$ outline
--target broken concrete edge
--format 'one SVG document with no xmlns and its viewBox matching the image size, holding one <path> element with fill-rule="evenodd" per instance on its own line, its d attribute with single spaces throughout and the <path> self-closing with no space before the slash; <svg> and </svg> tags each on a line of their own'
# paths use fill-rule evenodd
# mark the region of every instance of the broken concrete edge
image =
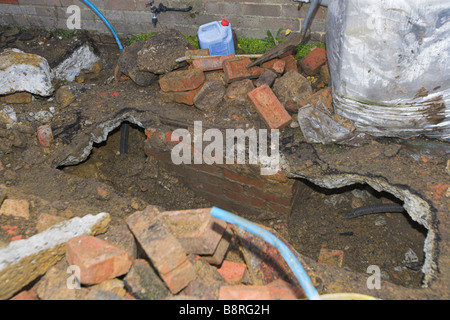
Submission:
<svg viewBox="0 0 450 320">
<path fill-rule="evenodd" d="M 425 260 L 421 271 L 424 273 L 423 288 L 427 288 L 430 284 L 437 276 L 438 271 L 437 260 L 437 255 L 438 249 L 436 243 L 436 235 L 433 226 L 433 216 L 429 203 L 418 195 L 414 194 L 404 186 L 398 186 L 390 184 L 384 177 L 367 177 L 352 173 L 344 174 L 334 174 L 318 179 L 309 177 L 301 172 L 295 173 L 286 173 L 287 178 L 300 178 L 305 179 L 321 187 L 329 189 L 334 189 L 357 184 L 367 184 L 379 192 L 385 191 L 390 193 L 404 202 L 404 207 L 411 219 L 417 222 L 428 230 L 424 246 Z"/>
<path fill-rule="evenodd" d="M 29 238 L 12 242 L 5 248 L 0 250 L 0 300 L 7 299 L 39 276 L 45 273 L 65 255 L 65 243 L 73 238 L 84 234 L 93 235 L 104 233 L 107 229 L 110 221 L 110 217 L 109 213 L 101 212 L 94 216 L 89 214 L 83 217 L 76 217 L 70 220 L 59 223 L 36 235 Z"/>
<path fill-rule="evenodd" d="M 144 128 L 145 126 L 138 120 L 134 116 L 129 114 L 126 114 L 116 119 L 112 119 L 105 122 L 99 124 L 90 132 L 89 137 L 89 141 L 86 142 L 86 145 L 79 156 L 71 154 L 67 156 L 62 160 L 57 160 L 56 167 L 60 167 L 64 166 L 77 164 L 82 162 L 87 159 L 90 154 L 93 147 L 94 143 L 100 143 L 106 141 L 110 132 L 119 127 L 123 122 L 129 122 Z M 96 136 L 95 132 L 100 131 Z"/>
</svg>

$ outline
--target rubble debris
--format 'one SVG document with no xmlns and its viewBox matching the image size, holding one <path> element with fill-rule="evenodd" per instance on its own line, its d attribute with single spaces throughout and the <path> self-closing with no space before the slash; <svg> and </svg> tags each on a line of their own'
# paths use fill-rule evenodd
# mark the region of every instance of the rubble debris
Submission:
<svg viewBox="0 0 450 320">
<path fill-rule="evenodd" d="M 3 102 L 11 104 L 27 104 L 31 103 L 32 99 L 32 95 L 28 92 L 17 92 L 3 96 L 0 96 L 0 102 Z"/>
<path fill-rule="evenodd" d="M 318 102 L 315 107 L 311 106 L 306 106 L 299 109 L 298 114 L 298 121 L 303 135 L 308 143 L 320 143 L 324 144 L 335 143 L 340 143 L 353 137 L 353 133 L 334 119 L 327 108 L 320 102 Z"/>
<path fill-rule="evenodd" d="M 142 300 L 161 300 L 165 299 L 171 294 L 157 274 L 147 261 L 143 259 L 136 259 L 124 279 L 124 283 L 127 290 L 136 298 Z"/>
<path fill-rule="evenodd" d="M 224 61 L 235 57 L 235 55 L 222 55 L 220 56 L 213 56 L 205 58 L 192 60 L 192 65 L 191 63 L 192 68 L 199 69 L 205 71 L 223 70 L 223 63 Z"/>
<path fill-rule="evenodd" d="M 276 80 L 272 88 L 275 94 L 283 105 L 289 101 L 294 101 L 298 102 L 308 98 L 308 97 L 312 95 L 312 90 L 310 82 L 298 72 L 291 70 Z"/>
<path fill-rule="evenodd" d="M 199 109 L 205 112 L 214 112 L 220 103 L 221 103 L 226 91 L 226 89 L 222 82 L 217 80 L 210 80 L 206 81 L 202 87 L 195 96 L 193 100 L 195 106 Z"/>
<path fill-rule="evenodd" d="M 316 75 L 316 74 L 320 72 L 321 67 L 327 62 L 327 53 L 326 49 L 319 47 L 317 47 L 314 49 L 300 61 L 300 64 L 304 73 L 310 76 Z"/>
<path fill-rule="evenodd" d="M 98 238 L 87 235 L 83 235 L 70 239 L 66 244 L 66 258 L 69 264 L 78 266 L 80 269 L 80 276 L 79 281 L 83 284 L 97 284 L 110 279 L 126 274 L 131 266 L 133 258 L 124 250 L 118 248 Z"/>
<path fill-rule="evenodd" d="M 342 267 L 343 261 L 344 252 L 341 250 L 334 250 L 323 248 L 322 247 L 319 254 L 318 263 L 323 263 L 331 266 L 335 266 Z"/>
<path fill-rule="evenodd" d="M 137 55 L 139 51 L 143 48 L 144 42 L 139 40 L 134 42 L 130 45 L 123 48 L 119 57 L 118 63 L 121 72 L 132 79 L 137 85 L 142 86 L 149 86 L 158 79 L 158 76 L 154 73 L 146 71 L 141 71 L 137 64 Z"/>
<path fill-rule="evenodd" d="M 58 103 L 60 108 L 64 108 L 68 106 L 73 102 L 74 102 L 76 98 L 69 86 L 62 86 L 56 90 L 55 97 L 56 102 Z"/>
<path fill-rule="evenodd" d="M 0 95 L 24 91 L 41 96 L 49 96 L 53 94 L 54 88 L 52 82 L 54 76 L 46 59 L 38 55 L 26 53 L 17 49 L 5 49 L 0 55 Z"/>
<path fill-rule="evenodd" d="M 255 82 L 255 86 L 258 87 L 264 84 L 267 84 L 271 88 L 275 80 L 278 76 L 275 72 L 268 68 L 266 68 Z"/>
<path fill-rule="evenodd" d="M 248 93 L 249 98 L 251 99 L 257 111 L 268 127 L 272 129 L 280 129 L 290 124 L 292 120 L 291 116 L 287 112 L 268 85 L 264 84 Z"/>
<path fill-rule="evenodd" d="M 255 79 L 261 75 L 263 68 L 255 66 L 256 67 L 246 68 L 251 62 L 250 58 L 246 57 L 238 57 L 234 58 L 226 59 L 223 63 L 223 68 L 225 75 L 225 79 L 227 83 L 232 83 L 230 82 L 246 79 Z"/>
<path fill-rule="evenodd" d="M 174 295 L 187 286 L 189 282 L 195 279 L 195 273 L 191 263 L 187 259 L 186 254 L 178 240 L 168 231 L 167 227 L 161 219 L 157 211 L 152 211 L 153 207 L 148 207 L 142 211 L 139 211 L 128 217 L 126 221 L 129 227 L 152 263 L 152 264 L 171 291 Z"/>
<path fill-rule="evenodd" d="M 175 69 L 182 67 L 186 63 L 177 63 L 176 59 L 183 56 L 189 43 L 178 30 L 170 29 L 170 30 L 158 32 L 154 35 L 146 39 L 141 50 L 137 54 L 137 63 L 139 70 L 146 71 L 157 74 L 165 74 Z"/>
<path fill-rule="evenodd" d="M 27 200 L 23 199 L 5 199 L 2 204 L 0 208 L 0 216 L 3 215 L 8 216 L 12 216 L 25 219 L 29 219 L 30 217 L 30 204 Z"/>
<path fill-rule="evenodd" d="M 71 55 L 57 65 L 53 70 L 55 78 L 62 80 L 70 81 L 74 81 L 83 69 L 91 70 L 95 64 L 99 61 L 99 57 L 95 54 L 91 48 L 88 43 L 85 43 L 70 54 Z"/>
<path fill-rule="evenodd" d="M 43 125 L 38 127 L 37 130 L 38 140 L 42 147 L 47 148 L 51 147 L 53 143 L 53 135 L 52 131 L 51 126 L 47 124 L 48 125 Z"/>
<path fill-rule="evenodd" d="M 159 83 L 162 91 L 167 92 L 179 92 L 188 91 L 196 89 L 202 85 L 205 81 L 205 77 L 203 71 L 199 69 L 192 69 L 190 70 L 174 71 L 167 74 L 159 78 Z"/>
<path fill-rule="evenodd" d="M 0 250 L 0 299 L 7 299 L 23 287 L 41 275 L 45 273 L 57 262 L 64 257 L 65 251 L 65 243 L 74 237 L 84 234 L 96 235 L 94 234 L 105 232 L 110 220 L 109 213 L 100 213 L 94 216 L 89 214 L 81 218 L 77 217 L 70 220 L 59 223 L 41 233 L 26 239 L 12 242 L 5 248 Z"/>
</svg>

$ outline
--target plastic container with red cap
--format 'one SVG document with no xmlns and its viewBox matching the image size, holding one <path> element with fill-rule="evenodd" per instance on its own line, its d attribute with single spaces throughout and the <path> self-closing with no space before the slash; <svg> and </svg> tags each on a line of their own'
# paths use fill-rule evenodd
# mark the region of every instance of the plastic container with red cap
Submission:
<svg viewBox="0 0 450 320">
<path fill-rule="evenodd" d="M 201 50 L 202 49 L 208 48 L 211 55 L 224 55 L 235 54 L 235 51 L 231 26 L 228 20 L 222 20 L 220 21 L 214 21 L 200 26 L 198 30 L 198 37 Z"/>
</svg>

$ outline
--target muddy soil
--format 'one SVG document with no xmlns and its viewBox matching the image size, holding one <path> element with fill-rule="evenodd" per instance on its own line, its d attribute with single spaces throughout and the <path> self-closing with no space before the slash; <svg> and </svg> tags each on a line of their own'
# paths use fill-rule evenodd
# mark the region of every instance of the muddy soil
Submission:
<svg viewBox="0 0 450 320">
<path fill-rule="evenodd" d="M 421 268 L 424 261 L 423 247 L 426 236 L 426 229 L 410 219 L 407 213 L 383 213 L 366 215 L 350 219 L 343 213 L 349 210 L 368 205 L 396 202 L 402 203 L 387 193 L 380 193 L 366 185 L 357 185 L 333 191 L 321 188 L 307 182 L 299 182 L 301 185 L 288 224 L 290 242 L 298 252 L 318 261 L 320 250 L 324 248 L 330 250 L 339 250 L 343 251 L 342 267 L 365 274 L 369 266 L 374 265 L 380 267 L 382 279 L 396 284 L 412 288 L 418 288 L 422 285 L 423 275 Z"/>
<path fill-rule="evenodd" d="M 66 175 L 67 184 L 46 186 L 49 190 L 42 190 L 50 200 L 26 196 L 27 190 L 39 188 L 39 178 L 49 172 L 36 170 L 28 173 L 20 173 L 34 161 L 26 158 L 28 154 L 34 158 L 46 157 L 34 139 L 32 143 L 25 139 L 25 145 L 0 157 L 0 164 L 7 166 L 3 174 L 4 180 L 9 180 L 10 192 L 20 199 L 20 193 L 30 200 L 33 219 L 27 220 L 0 216 L 0 226 L 17 226 L 12 232 L 28 237 L 36 233 L 36 224 L 38 213 L 46 212 L 68 217 L 81 214 L 85 203 L 95 206 L 98 200 L 105 196 L 103 204 L 116 218 L 115 223 L 120 223 L 120 218 L 127 213 L 143 208 L 147 204 L 155 205 L 167 210 L 177 210 L 212 206 L 205 200 L 198 197 L 158 164 L 158 161 L 145 155 L 143 145 L 146 138 L 142 128 L 131 126 L 129 138 L 129 149 L 127 154 L 119 154 L 120 129 L 110 133 L 106 142 L 94 146 L 88 159 L 76 165 L 59 168 L 61 175 Z M 397 201 L 387 194 L 381 194 L 362 186 L 330 192 L 303 181 L 298 182 L 303 185 L 294 204 L 291 216 L 274 221 L 260 221 L 261 223 L 275 228 L 299 253 L 317 261 L 321 248 L 340 250 L 344 251 L 343 268 L 365 273 L 369 265 L 377 265 L 385 271 L 382 275 L 384 280 L 407 287 L 417 288 L 421 286 L 423 275 L 420 269 L 424 259 L 423 248 L 426 232 L 411 220 L 407 214 L 397 213 L 377 214 L 350 219 L 342 215 L 343 211 L 363 205 Z M 117 49 L 113 46 L 101 47 L 101 54 L 108 69 L 104 72 L 102 82 L 115 73 L 112 67 L 117 59 Z M 11 230 L 3 228 L 0 232 L 0 242 L 6 243 L 11 240 Z M 30 179 L 29 186 L 18 190 L 13 189 L 17 181 Z M 412 250 L 418 260 L 406 261 L 405 255 Z M 56 121 L 64 122 L 65 110 L 59 110 Z M 106 185 L 115 191 L 108 196 L 102 195 Z M 45 99 L 36 99 L 32 105 L 50 103 Z M 31 106 L 16 106 L 25 115 Z M 79 209 L 74 206 L 77 200 L 81 201 Z M 73 114 L 68 114 L 69 121 Z"/>
<path fill-rule="evenodd" d="M 119 150 L 120 142 L 120 128 L 111 133 L 106 142 L 94 146 L 88 159 L 81 164 L 62 168 L 63 172 L 85 179 L 94 179 L 110 186 L 115 190 L 149 204 L 157 206 L 165 210 L 181 210 L 211 207 L 211 203 L 200 197 L 196 197 L 192 191 L 181 184 L 177 179 L 158 165 L 158 161 L 151 157 L 147 157 L 144 152 L 144 142 L 146 138 L 143 130 L 131 124 L 128 139 L 128 152 L 121 155 Z"/>
</svg>

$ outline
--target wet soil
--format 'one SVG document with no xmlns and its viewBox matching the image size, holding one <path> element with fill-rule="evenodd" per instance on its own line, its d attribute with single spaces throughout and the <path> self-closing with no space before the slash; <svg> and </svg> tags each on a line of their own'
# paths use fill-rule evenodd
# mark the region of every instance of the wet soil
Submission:
<svg viewBox="0 0 450 320">
<path fill-rule="evenodd" d="M 321 248 L 332 250 L 341 250 L 343 254 L 342 267 L 365 274 L 370 266 L 374 265 L 380 267 L 382 280 L 412 288 L 418 288 L 422 285 L 423 275 L 421 268 L 424 262 L 424 255 L 423 248 L 427 230 L 411 219 L 406 212 L 402 213 L 385 213 L 371 214 L 350 219 L 343 213 L 349 210 L 363 206 L 395 202 L 402 203 L 390 194 L 377 192 L 369 186 L 357 185 L 336 190 L 331 190 L 320 188 L 310 183 L 299 181 L 300 187 L 288 224 L 290 244 L 300 253 L 318 261 Z"/>
<path fill-rule="evenodd" d="M 104 211 L 110 212 L 113 217 L 113 224 L 122 224 L 124 216 L 149 204 L 155 205 L 167 210 L 175 210 L 206 207 L 212 206 L 205 200 L 198 197 L 158 164 L 158 160 L 145 156 L 143 145 L 146 138 L 142 128 L 131 126 L 129 138 L 129 150 L 127 154 L 119 154 L 120 129 L 111 132 L 106 141 L 100 144 L 95 144 L 88 158 L 80 163 L 55 169 L 39 167 L 40 163 L 52 160 L 52 155 L 41 149 L 34 136 L 34 132 L 20 132 L 18 146 L 13 146 L 0 156 L 0 176 L 8 187 L 8 197 L 30 201 L 30 220 L 0 216 L 0 247 L 8 243 L 14 235 L 21 235 L 25 238 L 35 235 L 39 214 L 48 213 L 66 218 Z M 421 267 L 424 261 L 423 248 L 427 230 L 412 221 L 407 213 L 394 213 L 376 214 L 349 219 L 343 215 L 343 211 L 363 205 L 401 201 L 386 193 L 379 193 L 364 185 L 357 185 L 347 188 L 330 190 L 318 187 L 304 180 L 298 180 L 300 187 L 293 205 L 291 215 L 274 220 L 260 222 L 274 229 L 288 241 L 299 253 L 317 262 L 321 248 L 343 250 L 343 268 L 365 274 L 369 265 L 379 265 L 384 281 L 411 288 L 420 288 L 423 277 Z M 77 103 L 66 110 L 57 110 L 53 120 L 55 133 L 63 147 L 73 147 L 74 143 L 64 128 L 79 126 L 116 111 L 111 105 L 119 103 L 111 100 L 109 92 L 103 101 L 90 100 L 88 108 L 83 109 L 83 102 Z M 287 129 L 282 135 L 283 153 L 298 161 L 298 167 L 303 170 L 302 164 L 309 160 L 326 172 L 329 163 L 344 171 L 349 171 L 339 156 L 342 146 L 306 146 L 303 141 L 296 141 L 289 136 L 293 129 Z M 117 50 L 112 46 L 105 46 L 101 52 L 106 69 L 101 80 L 96 79 L 97 84 L 104 83 L 103 91 L 126 92 L 126 99 L 132 108 L 130 101 L 147 101 L 153 93 L 150 88 L 145 94 L 141 88 L 130 91 L 131 84 L 115 87 L 106 81 L 115 71 L 111 69 L 117 58 Z M 353 168 L 359 168 L 363 162 L 368 173 L 381 171 L 386 165 L 373 160 L 373 168 L 358 157 L 362 154 L 375 158 L 387 158 L 392 161 L 400 149 L 399 144 L 394 143 L 389 145 L 376 145 L 380 150 L 377 155 L 373 156 L 374 146 L 369 147 L 372 153 L 349 150 L 349 159 L 354 159 Z M 418 171 L 431 170 L 420 166 L 430 165 L 434 160 L 430 157 L 426 158 L 416 150 L 417 160 L 408 156 L 402 158 L 403 166 L 413 165 Z M 17 112 L 25 115 L 34 110 L 40 110 L 54 104 L 46 99 L 35 99 L 31 105 L 15 105 Z M 175 106 L 172 110 L 173 117 L 182 114 L 191 120 L 191 111 Z M 84 91 L 90 91 L 87 84 L 79 84 L 80 98 Z M 417 140 L 401 145 L 404 150 L 421 140 Z M 407 253 L 413 251 L 417 259 L 407 260 Z M 253 124 L 250 120 L 240 115 L 242 120 Z M 12 140 L 7 136 L 0 136 L 5 141 Z M 100 98 L 100 93 L 92 95 Z M 87 145 L 82 141 L 81 148 Z M 403 175 L 410 174 L 406 170 Z"/>
</svg>

